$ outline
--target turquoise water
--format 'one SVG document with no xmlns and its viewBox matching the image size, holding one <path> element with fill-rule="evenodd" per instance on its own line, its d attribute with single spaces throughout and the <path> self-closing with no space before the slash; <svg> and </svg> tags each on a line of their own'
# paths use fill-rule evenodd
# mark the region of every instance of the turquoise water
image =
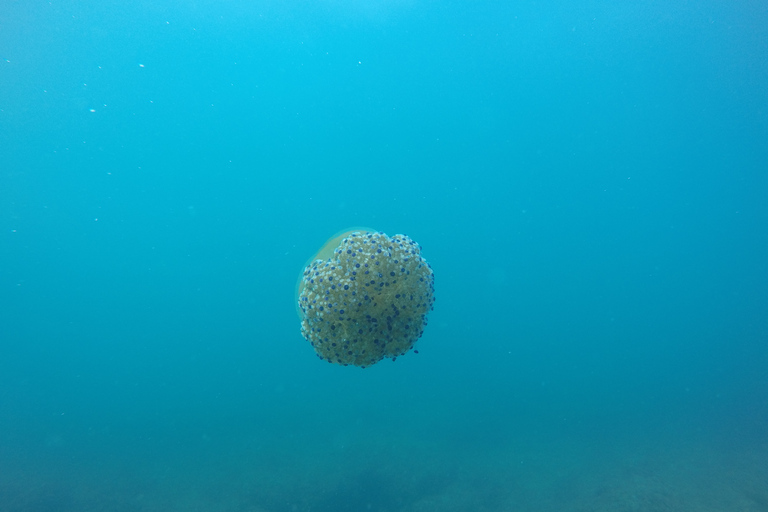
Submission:
<svg viewBox="0 0 768 512">
<path fill-rule="evenodd" d="M 112 2 L 7 2 L 0 10 L 0 511 L 88 511 L 406 512 L 768 510 L 768 10 L 758 2 L 454 1 Z M 295 304 L 295 283 L 305 263 L 332 235 L 350 226 L 366 226 L 417 240 L 435 273 L 435 306 L 416 352 L 362 369 L 321 362 L 301 335 Z"/>
</svg>

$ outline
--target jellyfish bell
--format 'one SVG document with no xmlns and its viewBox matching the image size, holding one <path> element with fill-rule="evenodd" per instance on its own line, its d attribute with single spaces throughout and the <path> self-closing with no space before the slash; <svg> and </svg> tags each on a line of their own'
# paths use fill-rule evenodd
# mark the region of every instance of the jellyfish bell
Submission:
<svg viewBox="0 0 768 512">
<path fill-rule="evenodd" d="M 311 266 L 315 261 L 320 260 L 325 261 L 331 258 L 335 250 L 344 238 L 355 232 L 375 232 L 376 230 L 365 227 L 358 227 L 354 228 L 350 228 L 340 231 L 325 242 L 318 252 L 305 263 L 305 270 Z M 296 302 L 297 312 L 300 318 L 303 318 L 303 313 L 300 307 L 299 299 L 304 288 L 304 272 L 302 272 L 297 279 L 295 296 Z"/>
<path fill-rule="evenodd" d="M 345 230 L 331 238 L 308 263 L 299 277 L 296 288 L 297 304 L 302 334 L 310 343 L 319 357 L 331 363 L 364 367 L 372 365 L 384 358 L 395 358 L 408 352 L 421 336 L 434 302 L 434 276 L 431 267 L 421 255 L 421 247 L 405 235 L 388 236 L 384 233 L 365 228 Z"/>
</svg>

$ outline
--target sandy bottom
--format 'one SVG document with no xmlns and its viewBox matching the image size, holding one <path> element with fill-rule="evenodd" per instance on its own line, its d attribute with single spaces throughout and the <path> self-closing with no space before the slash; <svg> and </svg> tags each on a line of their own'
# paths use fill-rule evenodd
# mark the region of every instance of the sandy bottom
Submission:
<svg viewBox="0 0 768 512">
<path fill-rule="evenodd" d="M 0 509 L 5 512 L 174 511 L 300 512 L 575 511 L 714 511 L 747 512 L 768 511 L 768 440 L 740 439 L 738 435 L 705 436 L 691 432 L 613 436 L 568 436 L 565 428 L 554 434 L 533 433 L 470 439 L 459 436 L 389 438 L 352 435 L 316 443 L 311 439 L 206 438 L 153 449 L 70 447 L 53 438 L 37 451 L 5 448 L 0 453 Z"/>
</svg>

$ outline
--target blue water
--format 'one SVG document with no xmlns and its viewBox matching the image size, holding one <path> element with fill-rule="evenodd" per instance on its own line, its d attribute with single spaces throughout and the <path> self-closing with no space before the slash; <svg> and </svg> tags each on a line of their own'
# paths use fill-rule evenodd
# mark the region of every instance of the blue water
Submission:
<svg viewBox="0 0 768 512">
<path fill-rule="evenodd" d="M 6 1 L 0 9 L 0 512 L 80 511 L 417 512 L 450 511 L 768 511 L 768 12 L 760 2 L 653 0 L 625 2 L 354 0 L 219 2 Z M 306 262 L 331 236 L 352 225 L 413 237 L 434 270 L 436 303 L 416 352 L 363 369 L 321 362 L 301 335 L 294 297 L 296 280 Z"/>
</svg>

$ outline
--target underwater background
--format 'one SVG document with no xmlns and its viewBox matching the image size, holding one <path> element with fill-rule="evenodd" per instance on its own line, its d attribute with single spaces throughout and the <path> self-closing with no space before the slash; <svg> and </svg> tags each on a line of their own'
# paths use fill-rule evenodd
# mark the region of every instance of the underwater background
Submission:
<svg viewBox="0 0 768 512">
<path fill-rule="evenodd" d="M 5 0 L 0 7 L 0 512 L 97 511 L 380 512 L 487 511 L 768 511 L 768 8 L 760 1 L 456 0 L 179 1 Z M 415 352 L 362 369 L 322 362 L 301 335 L 295 301 L 297 279 L 307 261 L 334 234 L 354 225 L 413 237 L 434 271 L 436 303 Z"/>
</svg>

